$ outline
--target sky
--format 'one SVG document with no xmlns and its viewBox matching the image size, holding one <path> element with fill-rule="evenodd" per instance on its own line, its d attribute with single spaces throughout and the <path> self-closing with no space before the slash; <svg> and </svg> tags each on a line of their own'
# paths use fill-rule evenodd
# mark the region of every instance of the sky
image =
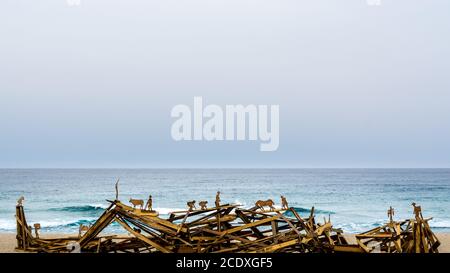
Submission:
<svg viewBox="0 0 450 273">
<path fill-rule="evenodd" d="M 450 34 L 449 0 L 382 0 L 379 6 L 369 5 L 366 0 L 103 0 L 80 0 L 80 5 L 69 5 L 66 0 L 2 0 L 0 4 L 0 168 L 87 168 L 234 167 L 319 167 L 450 167 Z M 194 96 L 201 96 L 205 104 L 251 104 L 280 105 L 280 147 L 274 152 L 260 152 L 258 141 L 174 141 L 171 136 L 171 109 L 178 104 L 193 105 Z"/>
</svg>

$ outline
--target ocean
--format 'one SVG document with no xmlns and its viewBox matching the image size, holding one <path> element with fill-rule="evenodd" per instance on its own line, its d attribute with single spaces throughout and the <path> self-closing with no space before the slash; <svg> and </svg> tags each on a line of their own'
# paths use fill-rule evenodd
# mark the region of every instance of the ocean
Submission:
<svg viewBox="0 0 450 273">
<path fill-rule="evenodd" d="M 334 227 L 339 228 L 348 233 L 361 232 L 382 224 L 388 220 L 387 211 L 391 205 L 395 210 L 394 219 L 408 219 L 413 217 L 411 203 L 415 202 L 422 206 L 424 217 L 433 217 L 430 223 L 434 232 L 450 232 L 450 169 L 0 169 L 0 232 L 15 232 L 15 207 L 18 197 L 25 196 L 25 212 L 29 224 L 40 223 L 44 232 L 67 233 L 77 233 L 79 224 L 92 224 L 108 205 L 107 201 L 115 198 L 115 182 L 119 177 L 119 199 L 126 204 L 130 198 L 147 200 L 149 194 L 153 195 L 153 207 L 163 217 L 171 211 L 186 209 L 186 201 L 194 200 L 198 201 L 206 200 L 213 206 L 216 191 L 221 190 L 222 203 L 235 203 L 247 207 L 253 207 L 257 200 L 273 199 L 279 207 L 281 194 L 286 196 L 290 206 L 295 207 L 301 216 L 309 215 L 310 208 L 314 205 L 318 222 L 330 217 Z M 120 226 L 112 225 L 107 232 L 123 232 Z"/>
</svg>

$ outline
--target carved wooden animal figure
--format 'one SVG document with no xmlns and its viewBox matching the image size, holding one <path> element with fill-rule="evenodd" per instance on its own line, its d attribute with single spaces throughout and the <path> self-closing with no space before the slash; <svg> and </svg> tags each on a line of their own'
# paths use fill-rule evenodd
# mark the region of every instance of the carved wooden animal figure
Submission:
<svg viewBox="0 0 450 273">
<path fill-rule="evenodd" d="M 136 208 L 136 206 L 140 206 L 140 209 L 143 209 L 144 203 L 145 202 L 141 199 L 130 199 L 129 201 L 133 206 L 133 208 Z"/>
<path fill-rule="evenodd" d="M 259 200 L 254 204 L 263 211 L 265 211 L 264 208 L 266 206 L 267 206 L 271 209 L 269 210 L 275 210 L 274 205 L 274 204 L 273 200 L 270 199 L 266 200 Z"/>
<path fill-rule="evenodd" d="M 195 204 L 196 201 L 195 200 L 187 202 L 187 205 L 189 209 L 187 210 L 192 211 L 194 209 L 196 209 Z"/>
<path fill-rule="evenodd" d="M 18 206 L 22 206 L 23 204 L 24 199 L 25 201 L 24 196 L 22 196 L 18 199 L 17 204 Z"/>
<path fill-rule="evenodd" d="M 202 210 L 206 210 L 207 208 L 207 203 L 209 202 L 205 201 L 201 201 L 200 200 L 199 205 L 201 209 Z"/>
<path fill-rule="evenodd" d="M 90 227 L 86 225 L 80 224 L 79 229 L 79 237 L 81 238 L 83 232 L 87 232 L 88 231 Z"/>
</svg>

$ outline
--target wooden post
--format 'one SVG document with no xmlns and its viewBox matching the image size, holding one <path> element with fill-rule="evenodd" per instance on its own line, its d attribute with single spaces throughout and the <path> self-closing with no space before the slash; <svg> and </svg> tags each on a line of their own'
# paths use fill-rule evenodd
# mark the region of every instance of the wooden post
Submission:
<svg viewBox="0 0 450 273">
<path fill-rule="evenodd" d="M 278 232 L 278 225 L 276 221 L 272 221 L 271 223 L 272 233 L 273 236 L 277 236 Z M 275 237 L 274 242 L 276 245 L 278 242 L 278 237 Z"/>
</svg>

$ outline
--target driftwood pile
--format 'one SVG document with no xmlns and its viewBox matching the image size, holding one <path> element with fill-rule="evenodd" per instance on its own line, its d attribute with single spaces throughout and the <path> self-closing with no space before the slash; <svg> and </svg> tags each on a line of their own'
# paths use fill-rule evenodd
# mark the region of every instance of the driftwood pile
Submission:
<svg viewBox="0 0 450 273">
<path fill-rule="evenodd" d="M 166 219 L 160 217 L 156 211 L 128 206 L 118 200 L 110 201 L 110 205 L 93 225 L 87 228 L 80 228 L 80 236 L 50 239 L 39 238 L 39 225 L 35 225 L 35 235 L 26 220 L 21 201 L 16 207 L 17 229 L 17 248 L 24 251 L 37 252 L 120 252 L 149 253 L 157 252 L 168 253 L 254 253 L 293 252 L 297 253 L 374 252 L 438 252 L 439 241 L 428 226 L 429 219 L 423 218 L 419 207 L 414 205 L 415 218 L 400 222 L 392 221 L 393 210 L 390 208 L 390 222 L 383 226 L 355 236 L 357 244 L 350 244 L 343 235 L 341 230 L 333 228 L 331 221 L 325 219 L 323 223 L 316 222 L 313 207 L 309 216 L 300 216 L 294 208 L 285 208 L 279 209 L 271 208 L 267 210 L 260 206 L 244 209 L 237 205 L 229 204 L 220 205 L 220 198 L 215 207 L 196 209 L 192 207 L 185 211 L 172 212 Z M 102 231 L 114 221 L 121 225 L 129 235 L 99 235 Z"/>
<path fill-rule="evenodd" d="M 424 219 L 422 214 L 421 207 L 413 203 L 415 218 L 399 222 L 393 221 L 394 210 L 392 207 L 388 210 L 389 222 L 383 226 L 375 228 L 366 232 L 356 235 L 356 239 L 360 247 L 366 252 L 377 252 L 400 253 L 437 253 L 440 243 L 436 235 L 432 232 L 428 222 L 433 218 Z"/>
</svg>

